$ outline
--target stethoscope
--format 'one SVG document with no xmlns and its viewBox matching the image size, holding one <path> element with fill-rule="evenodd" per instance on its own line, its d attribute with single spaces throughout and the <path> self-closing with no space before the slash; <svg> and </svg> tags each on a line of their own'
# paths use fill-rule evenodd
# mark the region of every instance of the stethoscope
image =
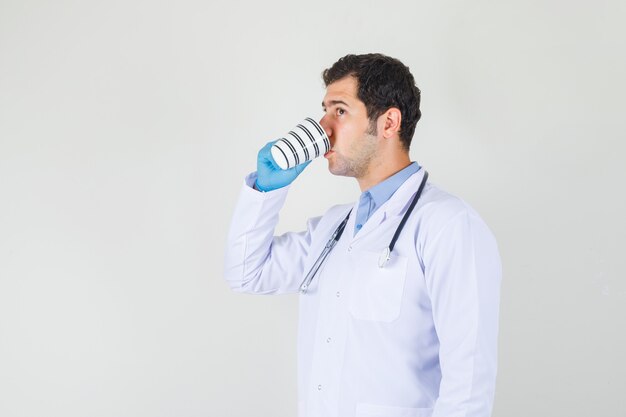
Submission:
<svg viewBox="0 0 626 417">
<path fill-rule="evenodd" d="M 321 253 L 305 277 L 300 286 L 300 292 L 305 295 L 314 277 L 322 265 L 329 254 L 335 246 L 341 237 L 343 233 L 351 213 L 352 209 L 350 211 L 331 236 L 329 240 L 326 244 Z M 391 253 L 404 226 L 420 197 L 425 186 L 429 173 L 425 171 L 423 178 L 419 187 L 409 206 L 395 232 L 392 239 L 387 248 L 384 249 L 378 260 L 378 264 L 379 268 L 384 268 L 387 263 L 391 258 Z"/>
</svg>

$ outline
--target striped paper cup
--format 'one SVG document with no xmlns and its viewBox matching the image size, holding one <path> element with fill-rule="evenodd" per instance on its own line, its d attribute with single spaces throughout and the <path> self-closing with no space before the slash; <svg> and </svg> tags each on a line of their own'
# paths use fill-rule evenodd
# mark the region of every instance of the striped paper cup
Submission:
<svg viewBox="0 0 626 417">
<path fill-rule="evenodd" d="M 323 155 L 330 150 L 330 142 L 322 126 L 313 119 L 308 117 L 271 147 L 271 153 L 274 160 L 281 169 L 288 169 Z"/>
</svg>

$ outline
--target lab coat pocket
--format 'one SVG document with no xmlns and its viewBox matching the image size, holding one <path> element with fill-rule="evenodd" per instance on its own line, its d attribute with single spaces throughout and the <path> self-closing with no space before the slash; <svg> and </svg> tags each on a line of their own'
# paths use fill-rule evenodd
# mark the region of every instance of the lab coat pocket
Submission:
<svg viewBox="0 0 626 417">
<path fill-rule="evenodd" d="M 397 319 L 400 315 L 402 299 L 407 270 L 407 258 L 399 256 L 394 254 L 382 269 L 378 264 L 380 254 L 371 252 L 354 252 L 354 272 L 349 309 L 353 317 L 357 319 L 384 322 L 391 322 Z"/>
<path fill-rule="evenodd" d="M 412 408 L 402 407 L 384 406 L 361 403 L 357 404 L 356 417 L 432 417 L 433 408 Z"/>
</svg>

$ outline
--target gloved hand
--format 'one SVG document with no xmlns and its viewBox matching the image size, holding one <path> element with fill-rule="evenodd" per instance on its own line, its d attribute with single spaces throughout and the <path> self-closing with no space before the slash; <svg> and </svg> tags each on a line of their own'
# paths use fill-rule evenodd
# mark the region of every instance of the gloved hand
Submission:
<svg viewBox="0 0 626 417">
<path fill-rule="evenodd" d="M 281 188 L 291 184 L 300 173 L 309 165 L 311 161 L 306 162 L 289 169 L 284 170 L 279 167 L 274 160 L 271 154 L 271 148 L 275 141 L 268 142 L 259 152 L 257 159 L 257 178 L 255 186 L 258 190 L 267 192 Z"/>
</svg>

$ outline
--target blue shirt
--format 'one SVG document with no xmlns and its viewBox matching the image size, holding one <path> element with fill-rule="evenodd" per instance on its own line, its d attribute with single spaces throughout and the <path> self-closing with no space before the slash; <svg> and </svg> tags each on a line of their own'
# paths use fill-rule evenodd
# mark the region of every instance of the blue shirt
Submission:
<svg viewBox="0 0 626 417">
<path fill-rule="evenodd" d="M 362 228 L 365 223 L 378 208 L 387 201 L 410 176 L 419 171 L 420 167 L 416 162 L 412 162 L 410 165 L 361 194 L 356 216 L 354 235 Z"/>
</svg>

